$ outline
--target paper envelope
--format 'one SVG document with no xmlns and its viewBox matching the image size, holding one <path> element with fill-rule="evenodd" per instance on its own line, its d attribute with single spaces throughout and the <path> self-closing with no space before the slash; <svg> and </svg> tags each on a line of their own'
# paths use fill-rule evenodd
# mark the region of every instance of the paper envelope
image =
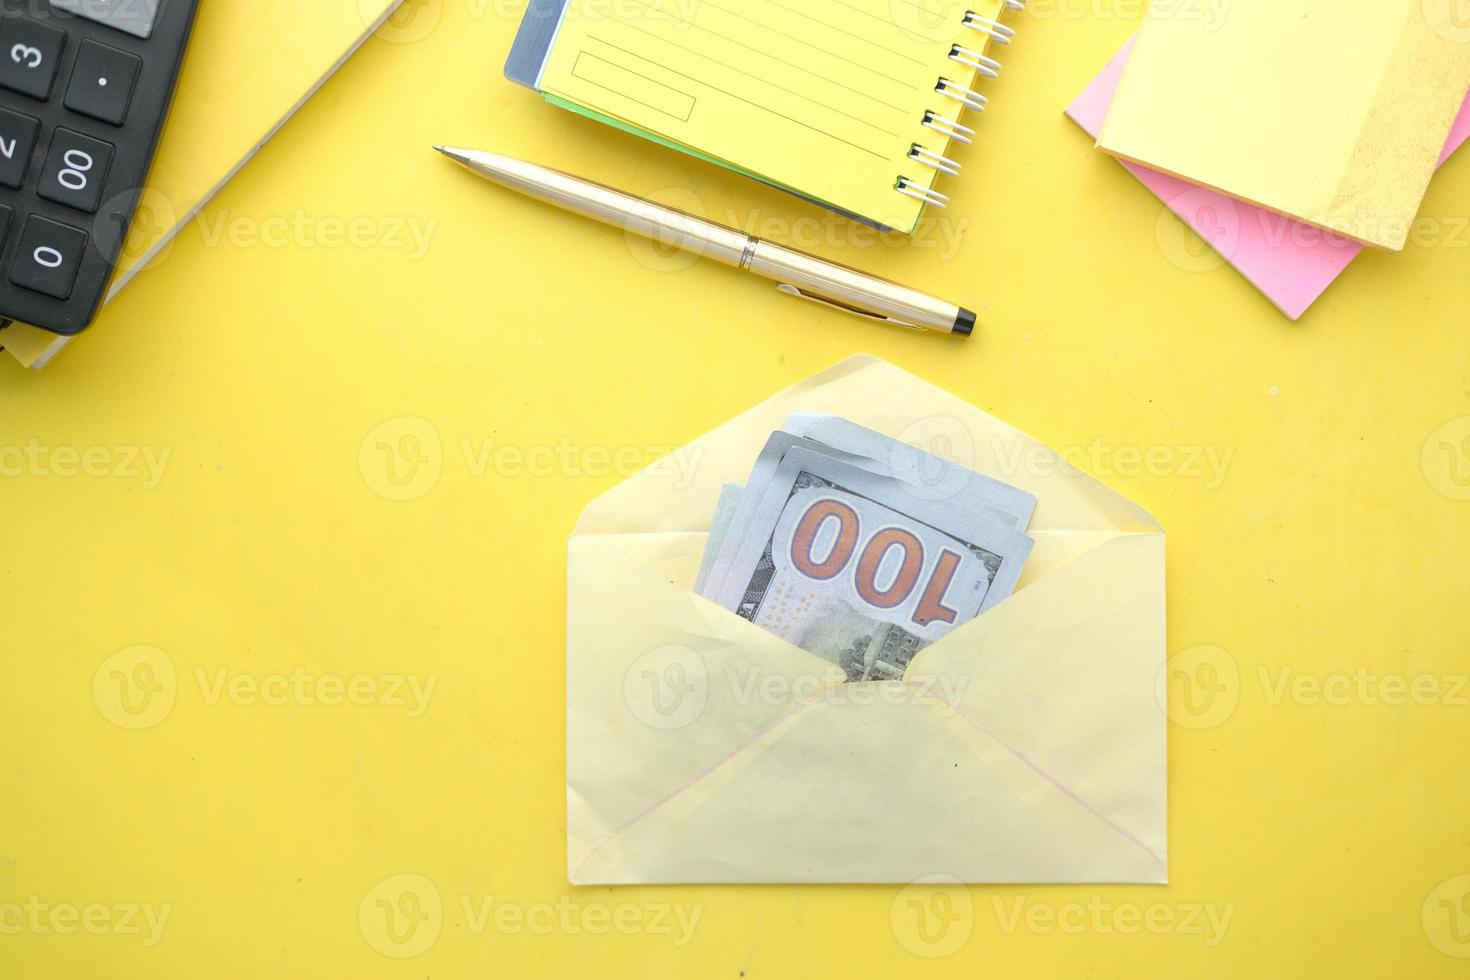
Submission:
<svg viewBox="0 0 1470 980">
<path fill-rule="evenodd" d="M 937 873 L 970 882 L 1166 882 L 1166 713 L 1156 692 L 1166 657 L 1163 531 L 1150 515 L 1009 425 L 879 359 L 859 355 L 769 400 L 603 494 L 584 510 L 569 543 L 567 817 L 569 879 L 575 884 L 759 882 L 906 882 Z M 834 413 L 1032 492 L 1039 501 L 1028 531 L 1037 541 L 1016 594 L 917 654 L 902 681 L 847 684 L 839 669 L 691 592 L 721 485 L 742 480 L 768 436 L 794 411 Z"/>
</svg>

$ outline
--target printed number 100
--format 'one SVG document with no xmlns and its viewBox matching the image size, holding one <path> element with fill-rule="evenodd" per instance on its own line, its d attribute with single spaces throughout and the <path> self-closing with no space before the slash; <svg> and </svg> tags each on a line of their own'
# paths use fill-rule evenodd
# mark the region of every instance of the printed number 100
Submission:
<svg viewBox="0 0 1470 980">
<path fill-rule="evenodd" d="M 814 502 L 799 520 L 792 538 L 790 558 L 797 571 L 817 581 L 831 580 L 851 571 L 855 591 L 861 600 L 879 609 L 892 609 L 906 603 L 917 589 L 925 563 L 924 543 L 910 531 L 895 527 L 883 527 L 864 541 L 859 515 L 853 508 L 837 500 L 825 499 Z M 961 555 L 947 548 L 941 551 L 912 615 L 912 621 L 922 628 L 934 622 L 955 623 L 958 612 L 942 603 L 961 563 Z M 900 548 L 903 556 L 897 572 L 886 587 L 879 588 L 877 574 L 890 552 Z M 837 522 L 837 535 L 826 555 L 819 560 L 814 554 L 817 535 L 829 521 Z"/>
</svg>

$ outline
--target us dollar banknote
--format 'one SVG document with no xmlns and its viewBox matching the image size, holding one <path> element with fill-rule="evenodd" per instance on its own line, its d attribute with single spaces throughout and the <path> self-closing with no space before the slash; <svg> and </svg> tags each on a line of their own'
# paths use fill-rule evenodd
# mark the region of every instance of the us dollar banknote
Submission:
<svg viewBox="0 0 1470 980">
<path fill-rule="evenodd" d="M 830 448 L 861 467 L 902 480 L 914 494 L 929 500 L 953 500 L 963 506 L 979 510 L 1018 530 L 1025 531 L 1036 505 L 1036 497 L 1028 492 L 837 416 L 813 413 L 793 413 L 786 421 L 784 432 Z"/>
<path fill-rule="evenodd" d="M 756 488 L 754 493 L 740 494 L 738 487 L 728 487 L 722 492 L 695 590 L 714 600 L 720 592 L 735 550 L 749 529 L 760 498 L 760 490 L 768 484 L 788 452 L 795 447 L 811 449 L 869 471 L 900 480 L 913 496 L 932 501 L 946 501 L 1024 532 L 1037 503 L 1034 495 L 835 416 L 810 413 L 792 413 L 784 429 L 772 433 L 753 466 L 746 486 Z"/>
<path fill-rule="evenodd" d="M 738 515 L 727 520 L 718 557 L 711 563 L 705 594 L 741 617 L 841 666 L 850 680 L 900 679 L 917 651 L 1011 595 L 1033 543 L 994 500 L 960 493 L 943 500 L 928 499 L 906 480 L 860 465 L 867 457 L 778 433 L 771 444 L 780 457 L 760 464 L 739 496 Z"/>
<path fill-rule="evenodd" d="M 710 533 L 695 584 L 695 591 L 703 594 L 717 557 L 734 518 L 740 501 L 742 488 L 734 484 L 727 484 L 722 487 L 715 513 L 712 519 Z"/>
</svg>

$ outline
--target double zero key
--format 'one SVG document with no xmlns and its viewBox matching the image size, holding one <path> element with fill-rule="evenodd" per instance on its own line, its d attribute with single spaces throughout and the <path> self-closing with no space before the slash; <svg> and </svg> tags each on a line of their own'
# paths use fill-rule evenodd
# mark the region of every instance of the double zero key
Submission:
<svg viewBox="0 0 1470 980">
<path fill-rule="evenodd" d="M 98 210 L 103 186 L 113 160 L 114 148 L 111 144 L 65 128 L 58 128 L 53 135 L 37 186 L 37 194 L 41 197 L 90 214 Z"/>
</svg>

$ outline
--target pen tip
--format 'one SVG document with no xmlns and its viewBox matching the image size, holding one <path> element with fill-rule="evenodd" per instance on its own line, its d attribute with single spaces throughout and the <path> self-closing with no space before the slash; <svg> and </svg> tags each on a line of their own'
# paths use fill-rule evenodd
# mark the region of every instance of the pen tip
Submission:
<svg viewBox="0 0 1470 980">
<path fill-rule="evenodd" d="M 471 158 L 471 152 L 463 149 L 441 145 L 434 145 L 434 149 L 454 161 L 463 165 L 469 164 Z"/>
<path fill-rule="evenodd" d="M 954 327 L 952 332 L 964 336 L 971 336 L 976 323 L 976 316 L 973 312 L 963 308 L 959 308 Z"/>
</svg>

